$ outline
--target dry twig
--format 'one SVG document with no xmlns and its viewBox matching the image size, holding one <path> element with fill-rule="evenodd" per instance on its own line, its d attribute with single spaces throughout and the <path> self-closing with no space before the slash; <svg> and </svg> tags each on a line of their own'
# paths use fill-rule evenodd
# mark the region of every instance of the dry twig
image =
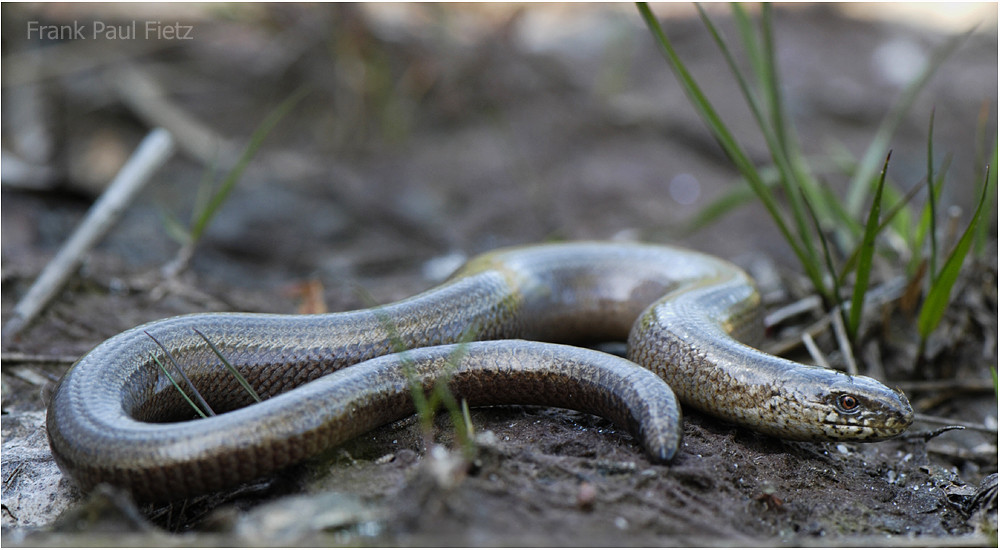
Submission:
<svg viewBox="0 0 1000 550">
<path fill-rule="evenodd" d="M 118 173 L 107 189 L 91 208 L 83 221 L 53 259 L 43 270 L 33 285 L 15 307 L 12 315 L 4 327 L 3 338 L 5 343 L 11 341 L 50 301 L 80 264 L 84 256 L 106 233 L 119 219 L 127 206 L 144 186 L 151 176 L 170 156 L 174 149 L 174 139 L 165 129 L 157 128 L 150 132 Z"/>
<path fill-rule="evenodd" d="M 981 432 L 993 435 L 998 435 L 998 428 L 987 426 L 986 424 L 961 421 L 951 418 L 947 418 L 919 413 L 915 413 L 913 418 L 917 421 L 933 424 L 943 425 L 951 429 L 967 429 Z"/>
</svg>

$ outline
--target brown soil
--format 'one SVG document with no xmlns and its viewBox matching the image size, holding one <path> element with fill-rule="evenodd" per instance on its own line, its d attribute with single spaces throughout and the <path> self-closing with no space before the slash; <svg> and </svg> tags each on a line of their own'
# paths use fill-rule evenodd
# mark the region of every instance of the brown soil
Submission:
<svg viewBox="0 0 1000 550">
<path fill-rule="evenodd" d="M 502 245 L 557 239 L 626 238 L 677 243 L 732 259 L 760 276 L 769 267 L 781 274 L 786 302 L 801 294 L 791 253 L 758 205 L 748 205 L 699 232 L 684 231 L 693 214 L 734 184 L 735 173 L 692 110 L 631 7 L 410 7 L 402 23 L 353 6 L 257 5 L 223 13 L 227 8 L 156 8 L 4 4 L 4 121 L 5 148 L 47 171 L 11 184 L 5 170 L 2 207 L 3 321 L 151 123 L 116 87 L 127 58 L 158 84 L 169 99 L 211 130 L 241 145 L 271 108 L 304 84 L 314 91 L 274 132 L 197 247 L 190 269 L 163 291 L 161 270 L 178 249 L 161 222 L 162 212 L 188 212 L 211 152 L 183 149 L 165 166 L 45 313 L 3 349 L 3 543 L 35 545 L 295 544 L 465 546 L 915 545 L 996 544 L 996 500 L 997 404 L 995 390 L 977 385 L 997 362 L 996 256 L 969 266 L 925 365 L 916 370 L 913 315 L 891 308 L 868 324 L 863 361 L 890 383 L 908 383 L 915 410 L 965 423 L 993 425 L 993 433 L 968 430 L 928 437 L 936 425 L 917 423 L 905 438 L 869 445 L 785 442 L 686 410 L 683 449 L 670 466 L 650 465 L 633 439 L 604 419 L 565 410 L 505 406 L 471 412 L 479 443 L 475 460 L 429 451 L 413 419 L 381 428 L 300 467 L 227 493 L 164 506 L 136 505 L 123 495 L 101 491 L 82 497 L 54 471 L 42 428 L 45 393 L 74 359 L 107 337 L 145 321 L 183 313 L 218 310 L 295 312 L 302 300 L 296 285 L 317 280 L 329 311 L 366 307 L 358 286 L 385 303 L 431 287 L 448 269 L 431 269 L 457 250 L 466 256 Z M 832 6 L 776 10 L 775 32 L 788 102 L 807 154 L 823 156 L 839 144 L 859 156 L 902 88 L 889 77 L 945 40 L 944 34 L 900 25 L 851 19 Z M 996 136 L 997 33 L 995 27 L 972 35 L 931 80 L 892 142 L 891 177 L 908 189 L 926 172 L 927 119 L 934 107 L 936 156 L 951 155 L 944 204 L 973 206 L 977 120 L 986 112 L 985 136 Z M 666 23 L 682 54 L 756 160 L 768 158 L 728 72 L 702 25 L 688 13 Z M 66 23 L 180 21 L 193 26 L 193 41 L 95 39 L 58 44 L 24 35 L 30 21 Z M 62 508 L 34 509 L 26 505 L 48 471 Z M 670 192 L 686 174 L 701 186 L 693 205 Z M 452 426 L 442 415 L 431 437 L 444 448 L 452 448 Z M 972 383 L 946 390 L 922 390 L 911 382 L 941 379 Z M 733 42 L 738 35 L 724 13 L 716 18 Z M 547 15 L 560 14 L 564 22 L 537 32 Z M 822 175 L 839 188 L 845 179 L 832 169 Z"/>
</svg>

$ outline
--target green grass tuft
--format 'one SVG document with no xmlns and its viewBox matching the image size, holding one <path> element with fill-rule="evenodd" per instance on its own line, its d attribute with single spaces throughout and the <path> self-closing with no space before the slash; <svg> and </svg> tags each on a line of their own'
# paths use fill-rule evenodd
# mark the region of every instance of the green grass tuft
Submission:
<svg viewBox="0 0 1000 550">
<path fill-rule="evenodd" d="M 916 98 L 946 58 L 966 40 L 972 31 L 953 37 L 937 48 L 919 75 L 905 87 L 886 115 L 861 159 L 857 161 L 844 147 L 818 160 L 807 158 L 802 152 L 793 126 L 787 117 L 775 54 L 772 7 L 763 5 L 757 26 L 742 5 L 732 5 L 732 17 L 751 70 L 746 75 L 719 30 L 699 5 L 698 11 L 702 21 L 723 56 L 767 146 L 772 164 L 759 167 L 754 165 L 690 73 L 647 4 L 639 2 L 637 9 L 692 105 L 741 176 L 747 187 L 735 187 L 695 216 L 693 228 L 705 225 L 754 196 L 761 202 L 800 263 L 809 280 L 828 308 L 841 307 L 840 290 L 852 272 L 855 280 L 848 311 L 840 310 L 852 342 L 857 338 L 865 295 L 875 261 L 883 255 L 901 263 L 910 274 L 918 273 L 920 263 L 929 262 L 932 283 L 921 312 L 921 335 L 940 320 L 931 311 L 941 311 L 949 299 L 948 279 L 956 275 L 961 263 L 954 252 L 945 268 L 937 271 L 937 203 L 950 161 L 949 155 L 936 171 L 933 159 L 933 112 L 928 129 L 927 172 L 928 203 L 915 215 L 909 203 L 923 185 L 913 185 L 903 193 L 887 175 L 889 142 Z M 965 246 L 975 240 L 977 252 L 986 239 L 982 200 L 960 245 Z M 840 198 L 818 174 L 823 174 L 839 168 L 850 181 L 845 198 Z M 883 244 L 891 240 L 878 238 L 886 230 L 894 233 L 892 241 L 904 242 L 907 250 L 897 250 Z M 985 176 L 984 193 L 996 193 L 996 174 Z M 980 114 L 978 137 L 985 136 L 986 114 Z M 869 196 L 871 203 L 866 219 L 861 220 L 861 206 Z M 997 150 L 994 138 L 991 164 L 996 166 Z M 963 256 L 968 250 L 955 248 Z M 839 268 L 833 261 L 842 257 Z M 923 258 L 928 248 L 930 260 Z"/>
<path fill-rule="evenodd" d="M 410 348 L 400 336 L 395 323 L 380 306 L 370 305 L 380 324 L 389 336 L 394 352 L 401 354 L 403 363 L 402 367 L 409 381 L 411 396 L 425 442 L 425 447 L 429 448 L 432 442 L 434 416 L 443 405 L 452 422 L 455 436 L 465 458 L 471 460 L 475 454 L 475 446 L 474 431 L 465 401 L 460 404 L 448 387 L 453 372 L 459 365 L 466 352 L 466 347 L 473 339 L 477 332 L 476 327 L 467 327 L 459 341 L 456 349 L 449 357 L 447 370 L 436 379 L 433 387 L 430 392 L 425 392 L 423 385 L 414 373 L 413 362 L 406 355 Z M 376 304 L 375 300 L 360 287 L 358 291 L 368 304 Z"/>
<path fill-rule="evenodd" d="M 292 111 L 309 93 L 309 88 L 301 88 L 283 101 L 263 119 L 253 133 L 237 161 L 218 184 L 214 184 L 215 176 L 215 166 L 206 169 L 193 205 L 190 222 L 186 225 L 170 212 L 162 211 L 161 215 L 167 234 L 181 245 L 178 256 L 165 271 L 169 274 L 181 271 L 187 264 L 198 242 L 243 175 L 247 167 L 256 155 L 266 138 L 278 123 Z"/>
</svg>

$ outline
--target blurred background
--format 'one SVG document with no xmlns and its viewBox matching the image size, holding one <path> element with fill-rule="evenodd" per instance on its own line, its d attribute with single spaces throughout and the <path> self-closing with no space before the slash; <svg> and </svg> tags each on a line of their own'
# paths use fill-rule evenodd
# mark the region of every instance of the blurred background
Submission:
<svg viewBox="0 0 1000 550">
<path fill-rule="evenodd" d="M 309 93 L 273 131 L 209 229 L 193 261 L 210 278 L 249 286 L 272 285 L 294 276 L 356 277 L 453 251 L 472 253 L 502 245 L 551 239 L 628 237 L 685 243 L 729 258 L 749 251 L 787 260 L 789 251 L 753 204 L 694 234 L 685 229 L 696 213 L 738 181 L 734 171 L 690 106 L 632 4 L 26 4 L 3 5 L 3 257 L 5 278 L 36 271 L 113 176 L 144 134 L 157 125 L 173 131 L 181 150 L 160 172 L 100 250 L 135 270 L 162 264 L 177 248 L 165 229 L 164 213 L 184 221 L 206 179 L 220 179 L 269 112 L 299 89 Z M 996 135 L 997 4 L 893 4 L 776 5 L 775 36 L 784 92 L 805 151 L 829 167 L 821 176 L 836 186 L 847 179 L 835 166 L 848 155 L 860 156 L 901 91 L 949 35 L 977 28 L 928 83 L 893 139 L 890 176 L 907 189 L 925 173 L 928 118 L 934 108 L 936 151 L 951 160 L 944 200 L 969 209 L 973 199 L 977 121 L 986 117 L 987 137 Z M 721 56 L 689 4 L 655 4 L 683 58 L 756 161 L 766 162 L 766 150 Z M 733 43 L 739 42 L 724 4 L 707 8 Z M 53 28 L 76 28 L 76 34 L 52 36 Z"/>
</svg>

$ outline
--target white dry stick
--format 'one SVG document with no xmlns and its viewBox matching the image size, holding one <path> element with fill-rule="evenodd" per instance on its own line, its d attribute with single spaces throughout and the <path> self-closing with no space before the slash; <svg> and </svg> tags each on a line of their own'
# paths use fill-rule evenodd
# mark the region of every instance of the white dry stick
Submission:
<svg viewBox="0 0 1000 550">
<path fill-rule="evenodd" d="M 918 413 L 914 413 L 914 419 L 918 421 L 940 425 L 957 425 L 964 429 L 968 429 L 995 435 L 998 433 L 998 427 L 992 426 L 982 423 L 969 422 L 952 418 L 948 418 Z"/>
<path fill-rule="evenodd" d="M 857 364 L 854 357 L 843 320 L 840 314 L 840 308 L 834 308 L 829 314 L 834 328 L 834 332 L 840 349 L 844 357 L 847 373 L 853 376 L 858 374 Z"/>
<path fill-rule="evenodd" d="M 803 332 L 801 336 L 802 341 L 813 359 L 819 366 L 826 368 L 831 368 L 825 357 L 815 342 L 812 336 L 807 332 Z"/>
<path fill-rule="evenodd" d="M 810 295 L 777 309 L 765 316 L 764 321 L 765 327 L 771 327 L 780 323 L 789 318 L 797 316 L 815 309 L 820 309 L 822 305 L 822 299 L 817 295 Z"/>
<path fill-rule="evenodd" d="M 125 209 L 157 169 L 165 163 L 175 149 L 174 139 L 169 132 L 157 127 L 146 136 L 106 190 L 90 209 L 87 215 L 73 234 L 43 271 L 24 297 L 16 305 L 12 315 L 3 328 L 2 342 L 8 342 L 36 316 L 62 287 L 66 281 L 79 266 L 83 257 L 120 218 Z"/>
</svg>

